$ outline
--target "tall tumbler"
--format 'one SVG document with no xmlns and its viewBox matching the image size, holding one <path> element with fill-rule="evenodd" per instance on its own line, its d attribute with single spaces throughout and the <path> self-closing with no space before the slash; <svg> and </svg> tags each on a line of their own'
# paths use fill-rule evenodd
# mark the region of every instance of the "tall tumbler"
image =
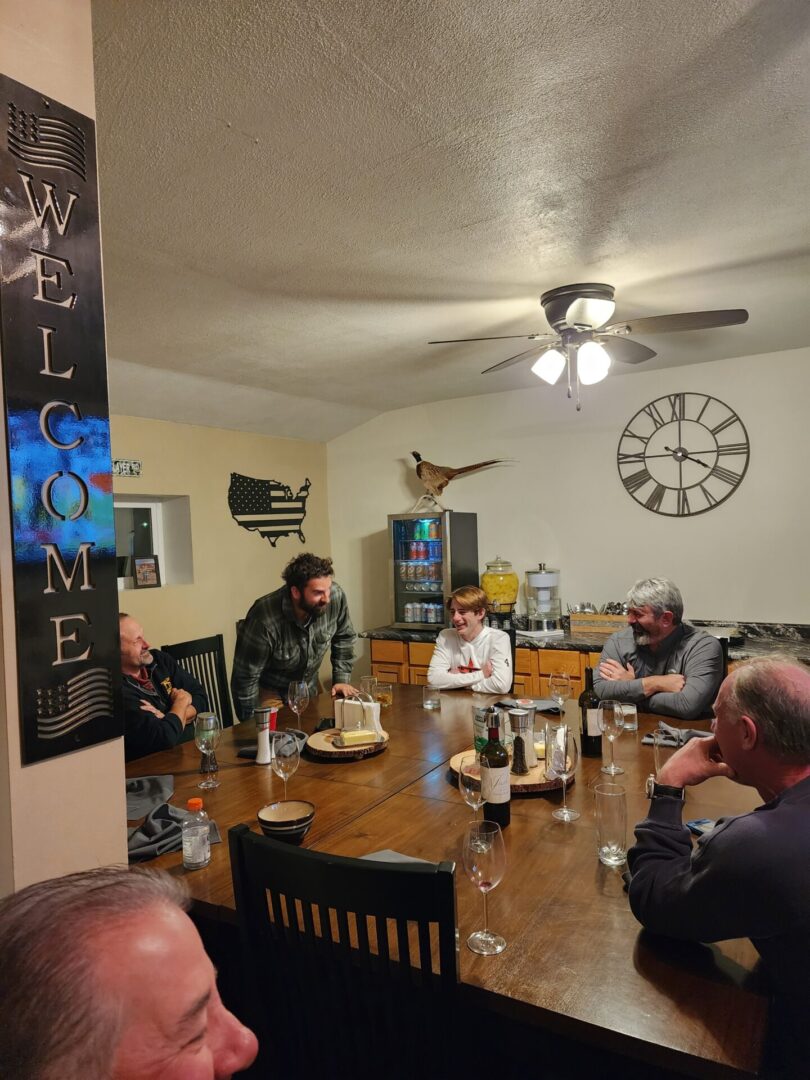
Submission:
<svg viewBox="0 0 810 1080">
<path fill-rule="evenodd" d="M 595 786 L 597 829 L 597 850 L 600 861 L 605 865 L 611 867 L 621 866 L 626 862 L 627 846 L 627 816 L 625 787 L 616 784 L 600 783 Z"/>
</svg>

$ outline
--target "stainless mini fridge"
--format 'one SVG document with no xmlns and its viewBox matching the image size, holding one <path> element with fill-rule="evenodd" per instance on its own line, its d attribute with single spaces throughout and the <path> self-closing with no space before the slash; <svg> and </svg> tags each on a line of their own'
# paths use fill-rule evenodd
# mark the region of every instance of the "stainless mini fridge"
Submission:
<svg viewBox="0 0 810 1080">
<path fill-rule="evenodd" d="M 476 514 L 450 511 L 438 511 L 434 513 L 388 515 L 389 547 L 389 572 L 393 627 L 418 629 L 441 628 L 447 625 L 446 601 L 452 591 L 464 585 L 479 585 L 479 579 Z"/>
</svg>

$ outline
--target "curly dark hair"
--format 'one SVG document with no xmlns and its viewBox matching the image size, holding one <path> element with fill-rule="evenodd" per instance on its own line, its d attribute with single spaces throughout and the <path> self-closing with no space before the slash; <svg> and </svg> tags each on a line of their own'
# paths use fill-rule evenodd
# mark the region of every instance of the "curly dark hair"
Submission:
<svg viewBox="0 0 810 1080">
<path fill-rule="evenodd" d="M 327 557 L 319 557 L 311 553 L 303 553 L 290 561 L 285 567 L 282 573 L 282 577 L 289 590 L 294 585 L 300 592 L 304 589 L 308 581 L 314 578 L 325 577 L 332 577 L 334 572 L 332 560 Z"/>
</svg>

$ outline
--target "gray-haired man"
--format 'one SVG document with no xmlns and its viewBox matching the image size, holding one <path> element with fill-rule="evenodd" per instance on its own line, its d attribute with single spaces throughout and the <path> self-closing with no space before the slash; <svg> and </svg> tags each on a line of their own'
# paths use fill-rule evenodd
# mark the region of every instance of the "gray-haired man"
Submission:
<svg viewBox="0 0 810 1080">
<path fill-rule="evenodd" d="M 166 874 L 112 867 L 78 873 L 32 885 L 0 903 L 0 1077 L 29 1080 L 225 1080 L 250 1065 L 258 1052 L 256 1037 L 224 1007 L 216 987 L 215 972 L 195 928 L 185 912 L 187 901 L 182 885 Z"/>
<path fill-rule="evenodd" d="M 645 711 L 691 720 L 710 717 L 712 704 L 724 675 L 723 649 L 716 638 L 682 621 L 683 601 L 679 589 L 667 578 L 651 578 L 637 581 L 628 593 L 627 628 L 612 635 L 603 648 L 594 681 L 594 690 L 599 698 L 636 704 Z"/>
</svg>

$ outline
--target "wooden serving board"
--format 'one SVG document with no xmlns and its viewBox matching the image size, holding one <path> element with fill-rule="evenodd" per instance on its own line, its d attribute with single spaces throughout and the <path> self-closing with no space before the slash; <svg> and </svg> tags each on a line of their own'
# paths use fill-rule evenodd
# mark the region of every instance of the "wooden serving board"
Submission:
<svg viewBox="0 0 810 1080">
<path fill-rule="evenodd" d="M 378 754 L 386 749 L 389 739 L 388 733 L 382 731 L 383 741 L 349 747 L 342 747 L 334 745 L 334 741 L 340 734 L 339 729 L 326 729 L 312 734 L 307 739 L 306 748 L 313 757 L 328 760 L 357 760 Z"/>
<path fill-rule="evenodd" d="M 561 779 L 547 780 L 544 774 L 544 761 L 529 770 L 528 774 L 518 776 L 510 772 L 510 787 L 513 794 L 539 794 L 562 789 L 563 783 Z M 475 753 L 474 748 L 470 748 L 455 755 L 450 760 L 449 766 L 452 773 L 457 779 L 461 760 Z M 572 785 L 573 775 L 567 780 L 567 786 Z"/>
</svg>

